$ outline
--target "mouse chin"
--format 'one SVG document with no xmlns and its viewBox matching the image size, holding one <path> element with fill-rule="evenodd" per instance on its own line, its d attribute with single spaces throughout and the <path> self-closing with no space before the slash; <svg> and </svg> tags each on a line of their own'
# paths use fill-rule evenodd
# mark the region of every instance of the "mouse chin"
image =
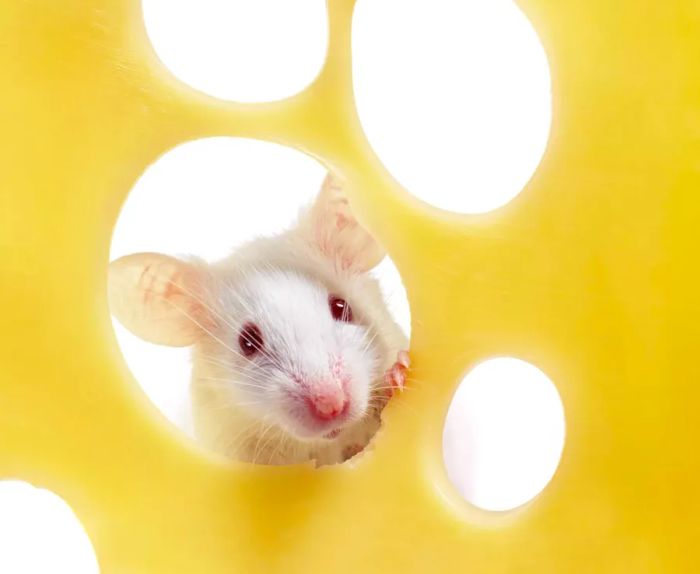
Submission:
<svg viewBox="0 0 700 574">
<path fill-rule="evenodd" d="M 329 420 L 324 420 L 311 416 L 305 408 L 287 408 L 283 410 L 278 424 L 290 435 L 301 442 L 307 442 L 330 441 L 336 439 L 342 431 L 355 423 L 363 417 L 366 411 L 366 404 L 354 399 L 341 414 Z"/>
<path fill-rule="evenodd" d="M 324 424 L 319 424 L 306 421 L 294 420 L 286 421 L 284 427 L 287 432 L 301 442 L 311 442 L 334 440 L 351 421 L 350 419 L 346 418 L 344 420 L 330 421 Z"/>
</svg>

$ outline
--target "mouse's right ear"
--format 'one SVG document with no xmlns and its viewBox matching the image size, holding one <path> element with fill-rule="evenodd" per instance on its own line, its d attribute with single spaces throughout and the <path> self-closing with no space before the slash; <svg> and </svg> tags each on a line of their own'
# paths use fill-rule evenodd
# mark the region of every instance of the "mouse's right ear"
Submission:
<svg viewBox="0 0 700 574">
<path fill-rule="evenodd" d="M 203 266 L 185 262 L 170 256 L 154 253 L 140 253 L 119 258 L 109 265 L 108 294 L 111 312 L 124 326 L 137 336 L 149 342 L 172 346 L 185 346 L 193 344 L 201 334 L 211 328 L 210 308 L 205 301 L 206 296 L 203 286 L 206 271 Z"/>
</svg>

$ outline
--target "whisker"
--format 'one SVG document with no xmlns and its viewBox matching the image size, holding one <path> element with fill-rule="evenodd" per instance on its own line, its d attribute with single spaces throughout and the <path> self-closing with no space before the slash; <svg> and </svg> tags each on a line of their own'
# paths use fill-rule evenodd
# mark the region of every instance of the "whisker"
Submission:
<svg viewBox="0 0 700 574">
<path fill-rule="evenodd" d="M 197 377 L 197 381 L 206 381 L 211 382 L 222 383 L 223 387 L 225 383 L 228 387 L 239 386 L 244 386 L 253 388 L 258 389 L 267 389 L 266 381 L 257 381 L 253 380 L 252 382 L 236 381 L 228 379 L 221 378 L 207 377 Z"/>
</svg>

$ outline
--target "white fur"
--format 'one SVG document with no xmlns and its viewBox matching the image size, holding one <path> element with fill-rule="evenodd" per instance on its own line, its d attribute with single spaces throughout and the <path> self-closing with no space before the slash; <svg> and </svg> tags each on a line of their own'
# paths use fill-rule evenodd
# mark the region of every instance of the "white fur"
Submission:
<svg viewBox="0 0 700 574">
<path fill-rule="evenodd" d="M 355 220 L 339 187 L 329 176 L 313 206 L 302 213 L 296 226 L 281 235 L 256 239 L 236 250 L 232 255 L 219 263 L 185 262 L 159 254 L 136 254 L 113 262 L 110 271 L 110 302 L 113 311 L 136 335 L 161 344 L 194 344 L 192 390 L 194 427 L 197 437 L 207 446 L 231 458 L 269 464 L 293 463 L 314 460 L 320 464 L 341 462 L 349 453 L 364 447 L 380 425 L 380 413 L 385 404 L 384 375 L 408 341 L 389 314 L 377 282 L 367 272 L 384 256 L 380 246 Z M 304 392 L 336 383 L 346 389 L 349 407 L 344 419 L 324 423 L 312 417 L 304 403 Z M 238 338 L 246 323 L 255 323 L 263 333 L 264 351 L 248 358 L 241 354 Z M 345 299 L 353 309 L 353 323 L 333 320 L 328 302 L 329 294 Z M 323 437 L 339 427 L 343 429 L 332 440 Z"/>
<path fill-rule="evenodd" d="M 216 334 L 235 350 L 240 329 L 249 320 L 261 327 L 265 342 L 275 349 L 275 363 L 256 356 L 253 361 L 237 356 L 211 337 L 202 338 L 195 347 L 192 391 L 196 432 L 208 446 L 231 457 L 264 463 L 288 463 L 314 459 L 322 463 L 340 462 L 346 449 L 358 445 L 364 447 L 379 426 L 379 413 L 385 404 L 383 374 L 395 362 L 397 352 L 406 346 L 405 338 L 388 313 L 376 281 L 366 273 L 339 269 L 335 262 L 324 257 L 301 237 L 293 232 L 274 238 L 259 239 L 245 246 L 211 270 L 216 288 L 212 296 L 213 305 L 228 322 Z M 328 375 L 329 357 L 341 357 L 351 379 L 351 419 L 338 437 L 330 442 L 319 431 L 315 437 L 305 436 L 304 414 L 284 393 L 299 387 L 289 376 L 294 372 L 308 378 Z M 328 304 L 329 293 L 347 299 L 353 310 L 354 324 L 333 321 Z M 266 384 L 257 386 L 261 378 Z"/>
</svg>

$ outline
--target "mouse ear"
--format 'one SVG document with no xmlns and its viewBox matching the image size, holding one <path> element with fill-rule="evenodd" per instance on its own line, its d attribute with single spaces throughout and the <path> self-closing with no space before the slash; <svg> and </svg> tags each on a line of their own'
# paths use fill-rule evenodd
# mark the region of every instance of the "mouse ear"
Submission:
<svg viewBox="0 0 700 574">
<path fill-rule="evenodd" d="M 373 236 L 361 226 L 352 213 L 348 200 L 338 179 L 329 173 L 322 184 L 321 191 L 306 217 L 312 240 L 324 255 L 333 258 L 342 269 L 351 269 L 361 272 L 367 271 L 377 265 L 385 257 L 385 252 Z"/>
<path fill-rule="evenodd" d="M 155 253 L 140 253 L 123 257 L 112 262 L 109 267 L 108 294 L 111 311 L 121 323 L 135 335 L 149 342 L 178 347 L 193 344 L 204 331 L 210 326 L 209 308 L 205 302 L 202 281 L 205 272 L 203 267 L 181 261 L 173 257 Z"/>
</svg>

